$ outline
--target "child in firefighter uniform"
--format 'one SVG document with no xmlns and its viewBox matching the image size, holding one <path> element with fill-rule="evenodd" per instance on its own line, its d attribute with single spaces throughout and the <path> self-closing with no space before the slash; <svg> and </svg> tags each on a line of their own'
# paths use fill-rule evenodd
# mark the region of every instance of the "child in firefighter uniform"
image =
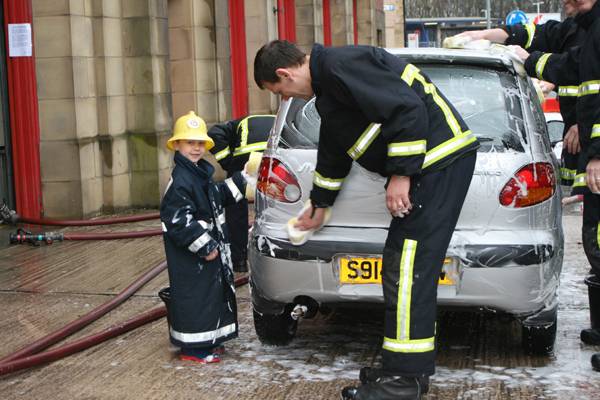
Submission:
<svg viewBox="0 0 600 400">
<path fill-rule="evenodd" d="M 167 141 L 167 148 L 175 151 L 174 160 L 175 166 L 161 203 L 160 211 L 170 284 L 169 319 L 170 341 L 181 348 L 180 358 L 203 363 L 220 362 L 219 354 L 224 350 L 222 343 L 238 336 L 238 325 L 234 281 L 228 237 L 223 210 L 225 206 L 241 201 L 244 197 L 246 181 L 239 171 L 223 182 L 216 183 L 212 181 L 214 169 L 203 157 L 204 153 L 214 146 L 213 140 L 208 136 L 205 122 L 191 111 L 176 121 L 173 136 Z"/>
</svg>

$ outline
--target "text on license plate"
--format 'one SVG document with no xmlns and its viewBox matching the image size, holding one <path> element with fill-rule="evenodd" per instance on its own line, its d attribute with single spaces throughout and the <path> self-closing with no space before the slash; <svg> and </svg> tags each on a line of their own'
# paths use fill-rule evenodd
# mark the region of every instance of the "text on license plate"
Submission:
<svg viewBox="0 0 600 400">
<path fill-rule="evenodd" d="M 382 257 L 369 257 L 365 258 L 355 257 L 342 257 L 340 260 L 340 266 L 339 273 L 340 283 L 360 284 L 381 283 L 382 279 L 381 275 L 382 261 Z M 442 272 L 439 279 L 439 285 L 453 285 L 454 281 L 444 272 Z"/>
</svg>

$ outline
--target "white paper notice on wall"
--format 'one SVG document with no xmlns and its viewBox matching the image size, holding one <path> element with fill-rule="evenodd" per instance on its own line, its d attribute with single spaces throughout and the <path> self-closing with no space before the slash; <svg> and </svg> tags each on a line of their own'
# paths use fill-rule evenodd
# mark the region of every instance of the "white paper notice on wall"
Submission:
<svg viewBox="0 0 600 400">
<path fill-rule="evenodd" d="M 22 23 L 20 24 L 8 24 L 8 35 L 9 57 L 28 57 L 32 56 L 32 43 L 31 24 L 27 23 Z"/>
</svg>

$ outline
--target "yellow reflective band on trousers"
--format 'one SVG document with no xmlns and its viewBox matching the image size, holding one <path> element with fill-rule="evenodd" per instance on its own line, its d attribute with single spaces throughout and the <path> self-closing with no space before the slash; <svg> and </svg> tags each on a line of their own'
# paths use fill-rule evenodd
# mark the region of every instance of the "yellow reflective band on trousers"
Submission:
<svg viewBox="0 0 600 400">
<path fill-rule="evenodd" d="M 535 24 L 531 23 L 529 23 L 524 25 L 525 29 L 526 29 L 528 38 L 524 48 L 528 49 L 531 45 L 535 36 Z"/>
<path fill-rule="evenodd" d="M 371 144 L 376 138 L 380 132 L 380 128 L 381 124 L 377 123 L 370 123 L 355 143 L 347 152 L 347 153 L 352 159 L 356 160 L 361 157 Z"/>
<path fill-rule="evenodd" d="M 442 111 L 448 125 L 455 136 L 459 136 L 463 133 L 459 124 L 451 109 L 441 96 L 437 93 L 437 89 L 433 84 L 426 81 L 424 76 L 420 73 L 418 68 L 411 64 L 408 64 L 402 74 L 401 79 L 405 81 L 411 88 L 415 80 L 421 83 L 426 94 L 431 95 L 434 101 Z"/>
<path fill-rule="evenodd" d="M 240 147 L 236 148 L 233 155 L 234 157 L 237 156 L 249 153 L 255 151 L 263 151 L 265 150 L 267 146 L 267 142 L 266 141 L 264 142 L 258 142 Z"/>
<path fill-rule="evenodd" d="M 597 226 L 597 243 L 599 250 L 600 248 L 600 221 Z"/>
<path fill-rule="evenodd" d="M 549 57 L 550 57 L 551 53 L 545 53 L 537 61 L 535 69 L 538 79 L 543 80 L 544 80 L 543 75 L 543 73 L 544 69 Z"/>
<path fill-rule="evenodd" d="M 418 242 L 414 240 L 405 239 L 402 252 L 400 258 L 398 287 L 396 320 L 397 326 L 396 338 L 392 338 L 384 337 L 383 348 L 391 352 L 408 353 L 416 353 L 433 351 L 435 337 L 411 340 L 410 335 L 411 306 L 412 294 L 414 261 Z"/>
<path fill-rule="evenodd" d="M 315 171 L 313 182 L 315 185 L 328 190 L 334 191 L 338 191 L 341 189 L 344 179 L 336 179 L 323 177 L 322 175 Z"/>
<path fill-rule="evenodd" d="M 469 130 L 461 135 L 446 141 L 427 152 L 422 167 L 424 169 L 432 165 L 436 162 L 457 151 L 469 145 L 477 140 L 476 136 Z"/>
<path fill-rule="evenodd" d="M 229 147 L 226 147 L 226 148 L 216 153 L 215 156 L 216 160 L 219 161 L 223 159 L 229 155 L 230 154 L 230 150 Z"/>
<path fill-rule="evenodd" d="M 564 168 L 564 167 L 560 169 L 561 177 L 562 179 L 567 180 L 574 180 L 576 175 L 576 170 L 572 169 Z"/>
<path fill-rule="evenodd" d="M 388 157 L 403 156 L 409 156 L 421 154 L 426 154 L 426 140 L 419 140 L 417 141 L 388 143 Z"/>
<path fill-rule="evenodd" d="M 577 97 L 579 88 L 578 86 L 560 86 L 558 90 L 558 93 L 559 97 Z"/>
<path fill-rule="evenodd" d="M 600 80 L 593 80 L 591 81 L 587 81 L 580 84 L 578 88 L 578 96 L 580 96 L 591 95 L 600 93 Z"/>
<path fill-rule="evenodd" d="M 600 124 L 594 124 L 592 128 L 591 134 L 591 138 L 595 138 L 600 137 Z"/>
<path fill-rule="evenodd" d="M 585 187 L 587 186 L 586 181 L 586 173 L 580 173 L 582 174 L 577 174 L 574 179 L 574 182 L 573 187 Z"/>
</svg>

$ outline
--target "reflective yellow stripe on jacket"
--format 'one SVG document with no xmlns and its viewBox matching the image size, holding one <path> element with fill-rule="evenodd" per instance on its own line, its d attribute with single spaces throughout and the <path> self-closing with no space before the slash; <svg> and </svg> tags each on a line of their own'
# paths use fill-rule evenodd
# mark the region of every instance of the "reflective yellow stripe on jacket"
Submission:
<svg viewBox="0 0 600 400">
<path fill-rule="evenodd" d="M 530 47 L 534 39 L 535 35 L 535 24 L 531 23 L 529 23 L 524 25 L 525 29 L 526 29 L 528 38 L 524 48 L 527 49 Z"/>
<path fill-rule="evenodd" d="M 322 176 L 322 175 L 315 171 L 313 180 L 313 184 L 327 190 L 338 191 L 341 189 L 344 179 L 328 178 Z"/>
<path fill-rule="evenodd" d="M 368 148 L 372 142 L 376 139 L 380 132 L 380 128 L 381 124 L 375 123 L 370 123 L 355 143 L 347 152 L 347 153 L 352 159 L 356 160 L 361 157 Z"/>
<path fill-rule="evenodd" d="M 226 147 L 226 148 L 220 151 L 215 154 L 215 157 L 217 161 L 220 161 L 226 157 L 230 154 L 230 150 L 229 147 Z"/>
<path fill-rule="evenodd" d="M 577 174 L 575 177 L 573 187 L 585 187 L 587 186 L 586 181 L 586 173 L 580 173 L 582 174 Z"/>
<path fill-rule="evenodd" d="M 577 86 L 560 86 L 558 90 L 558 93 L 559 97 L 577 97 L 579 87 Z"/>
<path fill-rule="evenodd" d="M 592 128 L 591 134 L 591 138 L 595 138 L 600 137 L 600 124 L 594 124 Z"/>
<path fill-rule="evenodd" d="M 238 156 L 246 154 L 255 151 L 265 151 L 268 142 L 259 142 L 248 144 L 248 139 L 249 129 L 248 127 L 250 118 L 261 117 L 271 117 L 271 115 L 252 115 L 245 118 L 241 121 L 238 126 L 238 134 L 240 138 L 240 145 L 234 149 L 233 156 Z"/>
<path fill-rule="evenodd" d="M 544 80 L 543 76 L 543 72 L 548 59 L 551 55 L 551 53 L 545 53 L 537 61 L 535 69 L 538 79 L 543 80 Z"/>
<path fill-rule="evenodd" d="M 572 169 L 564 168 L 564 167 L 560 169 L 561 177 L 564 180 L 574 180 L 576 175 L 576 170 Z"/>
<path fill-rule="evenodd" d="M 420 74 L 419 69 L 412 64 L 408 64 L 402 74 L 401 77 L 411 88 L 415 80 L 421 83 L 425 92 L 426 93 L 431 95 L 434 101 L 442 111 L 445 117 L 447 123 L 455 136 L 462 134 L 461 126 L 456 119 L 451 109 L 441 96 L 437 92 L 436 87 L 431 83 L 427 82 L 422 74 Z"/>
<path fill-rule="evenodd" d="M 580 84 L 578 90 L 578 95 L 579 97 L 587 95 L 598 94 L 600 91 L 600 80 L 590 80 L 592 81 L 587 81 Z"/>
<path fill-rule="evenodd" d="M 404 142 L 388 143 L 388 157 L 401 156 L 409 156 L 421 154 L 426 154 L 426 140 L 417 140 L 419 141 Z"/>
</svg>

